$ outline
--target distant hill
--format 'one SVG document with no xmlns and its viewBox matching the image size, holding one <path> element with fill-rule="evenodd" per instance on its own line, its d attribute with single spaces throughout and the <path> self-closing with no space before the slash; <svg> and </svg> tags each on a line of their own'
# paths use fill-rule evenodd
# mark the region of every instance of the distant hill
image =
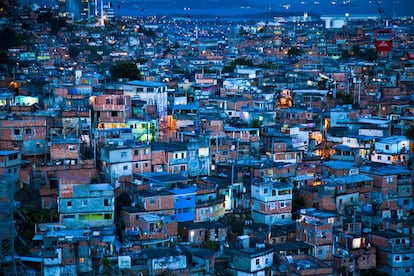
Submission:
<svg viewBox="0 0 414 276">
<path fill-rule="evenodd" d="M 219 0 L 190 0 L 192 1 L 186 0 L 156 0 L 158 1 L 150 0 L 144 0 L 142 1 L 133 1 L 138 5 L 143 8 L 152 9 L 175 9 L 179 8 L 202 9 L 209 9 L 217 7 L 218 8 L 228 8 L 249 7 L 256 7 L 255 3 L 245 0 L 225 0 L 227 1 Z"/>
</svg>

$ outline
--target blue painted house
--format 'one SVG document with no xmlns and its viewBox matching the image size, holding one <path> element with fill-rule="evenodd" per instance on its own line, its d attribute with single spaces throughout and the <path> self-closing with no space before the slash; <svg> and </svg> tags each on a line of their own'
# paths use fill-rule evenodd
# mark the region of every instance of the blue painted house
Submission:
<svg viewBox="0 0 414 276">
<path fill-rule="evenodd" d="M 135 178 L 140 181 L 144 184 L 149 184 L 150 189 L 157 191 L 165 190 L 173 194 L 174 216 L 178 222 L 194 221 L 195 217 L 196 203 L 196 192 L 197 188 L 191 185 L 192 180 L 180 174 L 176 174 L 167 172 L 148 172 L 146 173 L 141 173 L 135 174 Z"/>
<path fill-rule="evenodd" d="M 177 221 L 180 222 L 194 221 L 195 217 L 196 199 L 196 188 L 189 186 L 184 186 L 168 190 L 174 194 L 174 213 Z"/>
</svg>

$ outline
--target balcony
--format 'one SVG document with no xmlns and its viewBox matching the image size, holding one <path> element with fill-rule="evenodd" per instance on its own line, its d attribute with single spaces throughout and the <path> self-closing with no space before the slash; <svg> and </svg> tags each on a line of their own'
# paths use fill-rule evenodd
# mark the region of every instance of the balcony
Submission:
<svg viewBox="0 0 414 276">
<path fill-rule="evenodd" d="M 410 244 L 392 244 L 391 246 L 387 248 L 383 247 L 379 247 L 377 248 L 382 249 L 388 251 L 390 250 L 392 254 L 393 253 L 403 253 L 407 254 L 411 253 L 414 254 L 414 246 Z"/>
<path fill-rule="evenodd" d="M 23 135 L 12 135 L 12 140 L 20 141 L 23 140 Z"/>
<path fill-rule="evenodd" d="M 225 197 L 222 195 L 221 194 L 218 198 L 206 201 L 197 201 L 196 204 L 196 208 L 201 208 L 210 206 L 214 206 L 219 204 L 223 204 L 225 200 Z"/>
<path fill-rule="evenodd" d="M 173 158 L 169 160 L 169 165 L 187 164 L 188 162 L 188 158 L 176 158 L 178 159 Z"/>
<path fill-rule="evenodd" d="M 407 177 L 408 178 L 399 178 L 397 179 L 397 183 L 398 187 L 400 185 L 411 185 L 412 183 L 412 179 Z"/>
</svg>

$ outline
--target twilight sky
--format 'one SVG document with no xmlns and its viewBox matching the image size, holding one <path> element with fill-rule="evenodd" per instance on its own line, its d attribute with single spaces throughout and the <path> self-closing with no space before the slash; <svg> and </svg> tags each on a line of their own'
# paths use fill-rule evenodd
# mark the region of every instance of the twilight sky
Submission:
<svg viewBox="0 0 414 276">
<path fill-rule="evenodd" d="M 378 7 L 375 0 L 112 0 L 117 14 L 122 15 L 147 15 L 152 13 L 161 14 L 161 13 L 168 14 L 180 12 L 190 14 L 212 14 L 216 13 L 220 16 L 239 14 L 254 13 L 269 11 L 304 12 L 304 11 L 322 14 L 343 14 L 347 12 L 351 14 L 378 14 Z M 414 16 L 414 0 L 378 0 L 383 10 L 390 16 L 401 16 L 403 15 Z"/>
</svg>

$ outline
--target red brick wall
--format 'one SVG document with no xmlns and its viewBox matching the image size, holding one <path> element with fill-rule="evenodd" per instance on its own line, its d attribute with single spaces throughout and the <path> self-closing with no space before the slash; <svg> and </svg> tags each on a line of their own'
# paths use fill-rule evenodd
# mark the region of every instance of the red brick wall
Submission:
<svg viewBox="0 0 414 276">
<path fill-rule="evenodd" d="M 370 235 L 370 239 L 372 244 L 376 246 L 382 246 L 386 247 L 390 246 L 388 244 L 388 240 L 387 238 L 375 235 Z"/>
<path fill-rule="evenodd" d="M 392 182 L 388 184 L 387 181 L 387 176 L 382 176 L 372 175 L 368 175 L 373 178 L 373 185 L 375 190 L 381 189 L 379 190 L 383 193 L 388 193 L 392 190 L 394 190 L 394 192 L 397 192 L 397 177 L 394 175 L 392 175 Z"/>
<path fill-rule="evenodd" d="M 165 151 L 153 151 L 152 154 L 152 165 L 164 165 L 166 160 L 165 159 Z"/>
<path fill-rule="evenodd" d="M 326 196 L 322 197 L 318 197 L 318 207 L 323 210 L 335 211 L 336 209 L 335 197 L 331 197 Z"/>
<path fill-rule="evenodd" d="M 367 252 L 364 248 L 364 252 L 362 255 L 358 256 L 357 255 L 356 265 L 357 269 L 364 269 L 375 268 L 376 266 L 376 249 L 374 248 L 370 248 Z"/>
<path fill-rule="evenodd" d="M 280 207 L 280 201 L 275 201 L 273 202 L 260 202 L 260 211 L 264 214 L 277 214 L 282 213 L 291 212 L 292 208 L 291 209 L 292 205 L 290 200 L 288 204 L 285 203 L 285 207 Z M 271 205 L 274 204 L 274 208 L 271 208 Z M 253 199 L 251 200 L 255 201 L 255 199 Z M 282 202 L 287 202 L 285 201 L 284 201 Z"/>
<path fill-rule="evenodd" d="M 151 161 L 144 161 L 140 162 L 133 162 L 132 167 L 132 172 L 135 173 L 147 172 L 151 172 Z M 136 164 L 139 164 L 137 169 Z"/>
<path fill-rule="evenodd" d="M 79 159 L 79 145 L 77 144 L 69 144 L 64 143 L 66 144 L 52 144 L 51 149 L 51 153 L 52 157 L 54 160 L 59 159 Z M 74 148 L 71 152 L 69 149 L 69 147 L 74 147 Z"/>
<path fill-rule="evenodd" d="M 99 120 L 101 123 L 111 122 L 112 123 L 123 123 L 127 117 L 124 113 L 123 111 L 117 111 L 117 112 L 116 116 L 112 116 L 112 111 L 100 111 L 100 115 Z"/>
<path fill-rule="evenodd" d="M 61 244 L 60 246 L 62 249 L 62 263 L 63 265 L 76 264 L 76 257 L 77 251 L 75 245 L 76 244 Z"/>
<path fill-rule="evenodd" d="M 275 153 L 277 153 L 282 152 L 282 153 L 286 151 L 286 143 L 284 142 L 275 142 L 274 145 L 273 149 Z"/>
<path fill-rule="evenodd" d="M 13 149 L 13 143 L 21 141 L 25 140 L 46 139 L 47 135 L 46 124 L 46 119 L 30 119 L 20 118 L 17 120 L 6 120 L 0 121 L 0 148 L 6 150 Z M 20 129 L 20 135 L 14 135 L 14 129 Z M 26 129 L 31 129 L 31 134 L 26 134 Z M 19 143 L 21 147 L 21 142 Z"/>
<path fill-rule="evenodd" d="M 144 207 L 146 211 L 152 211 L 163 210 L 174 209 L 174 199 L 173 195 L 166 195 L 162 196 L 155 196 L 150 198 L 150 197 L 145 198 Z M 154 204 L 151 204 L 151 199 L 154 200 Z"/>
<path fill-rule="evenodd" d="M 135 161 L 151 160 L 151 149 L 149 145 L 148 147 L 142 148 L 133 148 L 132 151 L 133 155 L 132 156 L 132 160 Z M 136 155 L 135 156 L 135 151 L 138 151 L 138 154 Z M 144 154 L 145 150 L 147 151 L 147 154 Z"/>
<path fill-rule="evenodd" d="M 171 222 L 166 224 L 166 231 L 167 235 L 171 237 L 172 236 L 178 236 L 178 223 L 176 222 Z"/>
<path fill-rule="evenodd" d="M 314 199 L 315 199 L 317 203 L 317 192 L 315 192 L 313 188 L 302 188 L 300 192 L 300 196 L 303 198 L 306 205 L 306 206 L 310 207 L 314 207 Z"/>
</svg>

